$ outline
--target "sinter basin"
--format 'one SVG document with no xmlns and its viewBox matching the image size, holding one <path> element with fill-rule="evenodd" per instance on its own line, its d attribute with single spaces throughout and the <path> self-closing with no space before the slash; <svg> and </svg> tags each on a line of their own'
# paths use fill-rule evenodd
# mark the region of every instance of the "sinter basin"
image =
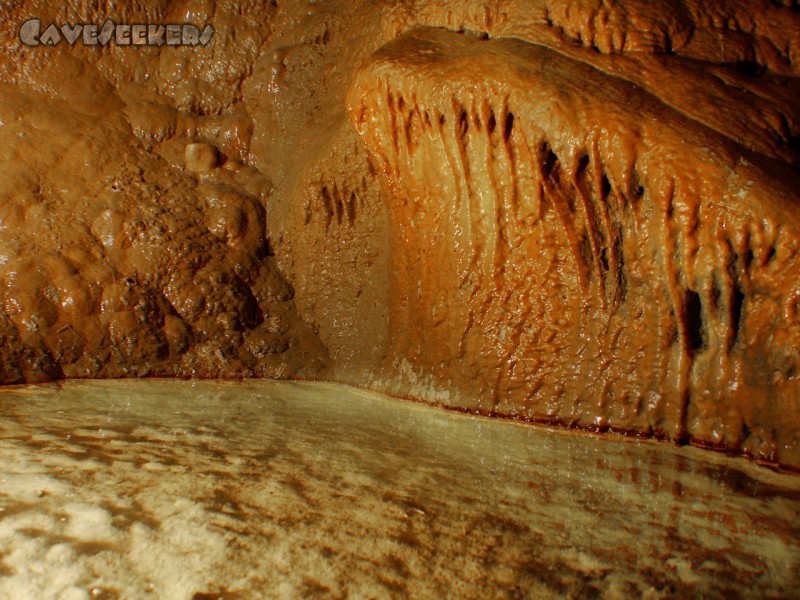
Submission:
<svg viewBox="0 0 800 600">
<path fill-rule="evenodd" d="M 586 435 L 454 413 L 333 384 L 305 383 L 134 380 L 81 382 L 0 388 L 0 598 L 234 598 L 331 596 L 336 597 L 632 597 L 789 597 L 798 593 L 800 566 L 800 479 L 722 455 L 647 441 Z"/>
</svg>

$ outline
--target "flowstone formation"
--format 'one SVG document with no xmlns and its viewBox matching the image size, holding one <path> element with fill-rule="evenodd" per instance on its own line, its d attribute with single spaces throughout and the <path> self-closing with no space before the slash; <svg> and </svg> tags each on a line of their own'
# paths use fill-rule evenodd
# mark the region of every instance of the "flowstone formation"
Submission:
<svg viewBox="0 0 800 600">
<path fill-rule="evenodd" d="M 274 6 L 242 12 L 232 5 L 221 5 L 216 13 L 203 7 L 164 3 L 130 4 L 114 12 L 96 10 L 87 3 L 74 3 L 60 12 L 45 2 L 7 3 L 0 11 L 0 156 L 3 166 L 0 181 L 0 379 L 5 383 L 45 381 L 50 379 L 129 376 L 276 377 L 315 375 L 328 356 L 296 311 L 292 289 L 279 272 L 266 237 L 265 203 L 272 189 L 269 179 L 248 160 L 252 122 L 241 100 L 240 83 L 260 45 L 270 33 Z M 16 37 L 21 24 L 34 17 L 48 23 L 173 23 L 186 18 L 213 19 L 222 36 L 210 47 L 134 47 L 67 45 L 27 47 Z"/>
<path fill-rule="evenodd" d="M 394 355 L 458 392 L 457 404 L 495 413 L 601 429 L 615 429 L 724 446 L 739 446 L 756 455 L 772 456 L 797 442 L 797 349 L 800 341 L 797 206 L 792 203 L 800 179 L 790 167 L 769 162 L 658 100 L 638 87 L 545 47 L 513 39 L 487 40 L 437 29 L 424 29 L 402 36 L 376 53 L 358 77 L 350 93 L 350 114 L 386 184 L 394 253 L 390 319 Z"/>
<path fill-rule="evenodd" d="M 129 375 L 322 377 L 478 412 L 599 430 L 616 430 L 723 448 L 800 469 L 800 106 L 800 6 L 797 2 L 584 0 L 335 2 L 312 3 L 163 2 L 111 12 L 75 2 L 56 13 L 40 1 L 6 7 L 0 21 L 0 133 L 5 161 L 0 208 L 0 336 L 0 372 L 5 382 Z M 43 21 L 212 24 L 215 37 L 209 47 L 22 47 L 16 31 L 32 15 Z"/>
</svg>

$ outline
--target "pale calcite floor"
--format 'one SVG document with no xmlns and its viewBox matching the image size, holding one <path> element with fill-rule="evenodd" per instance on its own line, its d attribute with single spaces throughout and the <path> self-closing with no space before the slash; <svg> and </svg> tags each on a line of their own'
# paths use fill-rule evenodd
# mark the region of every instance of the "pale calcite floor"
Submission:
<svg viewBox="0 0 800 600">
<path fill-rule="evenodd" d="M 799 597 L 800 581 L 800 477 L 778 474 L 738 459 L 650 442 L 595 437 L 463 415 L 331 384 L 303 383 L 138 380 L 81 382 L 0 389 L 0 598 L 162 598 L 166 599 L 336 597 L 494 598 L 519 597 Z"/>
</svg>

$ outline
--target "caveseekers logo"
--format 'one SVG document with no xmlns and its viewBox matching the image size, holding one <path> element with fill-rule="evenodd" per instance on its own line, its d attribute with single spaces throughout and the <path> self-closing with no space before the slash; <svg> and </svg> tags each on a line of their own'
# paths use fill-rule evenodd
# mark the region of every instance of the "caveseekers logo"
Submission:
<svg viewBox="0 0 800 600">
<path fill-rule="evenodd" d="M 29 19 L 22 24 L 19 31 L 20 42 L 27 46 L 57 46 L 64 40 L 72 47 L 79 41 L 86 46 L 104 46 L 113 42 L 119 46 L 208 46 L 211 42 L 215 31 L 209 24 L 202 30 L 191 24 L 115 24 L 110 18 L 101 26 L 94 24 L 64 24 L 60 26 L 52 24 L 43 29 L 40 19 Z"/>
</svg>

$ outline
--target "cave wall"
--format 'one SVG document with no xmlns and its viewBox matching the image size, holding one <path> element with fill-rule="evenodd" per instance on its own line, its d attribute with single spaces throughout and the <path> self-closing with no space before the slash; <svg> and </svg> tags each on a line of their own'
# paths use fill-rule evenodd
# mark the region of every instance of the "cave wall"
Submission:
<svg viewBox="0 0 800 600">
<path fill-rule="evenodd" d="M 0 201 L 1 374 L 5 382 L 130 375 L 325 377 L 472 411 L 599 430 L 616 430 L 742 451 L 762 460 L 800 467 L 798 207 L 800 184 L 800 13 L 797 2 L 482 1 L 234 3 L 221 1 L 132 3 L 114 11 L 75 1 L 56 11 L 40 1 L 5 6 L 0 25 L 0 133 L 4 163 Z M 32 16 L 51 21 L 211 22 L 217 36 L 209 48 L 23 48 L 16 38 L 20 22 Z M 217 165 L 198 173 L 187 167 L 185 149 L 192 141 L 213 145 L 220 153 Z"/>
</svg>

